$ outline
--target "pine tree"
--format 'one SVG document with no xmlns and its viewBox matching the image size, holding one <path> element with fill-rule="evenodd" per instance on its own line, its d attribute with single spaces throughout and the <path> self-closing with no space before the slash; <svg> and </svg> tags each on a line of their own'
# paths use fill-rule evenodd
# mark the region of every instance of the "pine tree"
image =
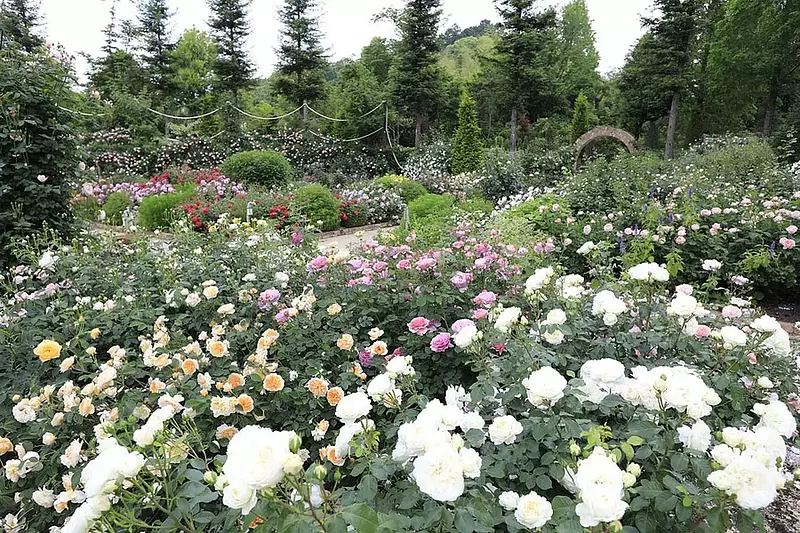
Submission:
<svg viewBox="0 0 800 533">
<path fill-rule="evenodd" d="M 397 107 L 403 112 L 411 115 L 415 122 L 415 146 L 421 146 L 423 130 L 427 124 L 441 94 L 442 77 L 438 63 L 438 28 L 441 15 L 441 0 L 408 0 L 399 22 L 400 40 L 397 44 L 395 60 L 391 74 L 393 99 Z"/>
<path fill-rule="evenodd" d="M 602 82 L 598 72 L 599 56 L 595 44 L 595 35 L 589 16 L 586 0 L 573 0 L 564 6 L 559 24 L 559 33 L 560 47 L 558 61 L 558 66 L 560 73 L 559 79 L 563 93 L 570 102 L 574 102 L 581 91 L 585 92 L 589 95 L 594 96 Z"/>
<path fill-rule="evenodd" d="M 236 106 L 238 102 L 239 91 L 250 86 L 254 70 L 253 66 L 247 55 L 246 45 L 251 29 L 248 17 L 248 13 L 252 0 L 208 0 L 208 5 L 213 14 L 209 24 L 212 35 L 217 46 L 218 55 L 214 67 L 217 78 L 217 88 L 224 93 L 231 95 Z"/>
<path fill-rule="evenodd" d="M 0 49 L 4 48 L 10 40 L 23 50 L 30 53 L 43 44 L 43 39 L 34 32 L 39 23 L 39 0 L 1 0 L 0 5 Z"/>
<path fill-rule="evenodd" d="M 170 95 L 172 74 L 171 53 L 176 44 L 171 40 L 170 20 L 174 13 L 170 12 L 167 5 L 167 0 L 140 0 L 138 6 L 139 36 L 141 40 L 140 47 L 143 62 L 150 77 L 151 85 L 163 100 Z"/>
<path fill-rule="evenodd" d="M 576 100 L 574 108 L 573 117 L 570 125 L 570 129 L 573 139 L 576 140 L 591 129 L 595 121 L 594 117 L 593 106 L 589 100 L 585 93 L 581 92 Z"/>
<path fill-rule="evenodd" d="M 278 49 L 278 70 L 279 76 L 275 84 L 276 91 L 284 96 L 295 105 L 299 106 L 306 102 L 312 102 L 324 95 L 324 68 L 326 64 L 325 52 L 321 44 L 322 33 L 319 29 L 319 19 L 315 12 L 318 6 L 316 0 L 284 0 L 284 5 L 280 12 L 280 20 L 284 27 L 281 31 L 282 41 Z"/>
<path fill-rule="evenodd" d="M 483 149 L 482 134 L 477 119 L 476 103 L 467 91 L 463 92 L 458 114 L 459 123 L 452 152 L 451 163 L 452 173 L 456 175 L 479 170 L 483 167 Z"/>
<path fill-rule="evenodd" d="M 502 94 L 506 95 L 511 112 L 510 148 L 512 153 L 517 149 L 517 137 L 518 113 L 526 105 L 530 107 L 545 107 L 554 92 L 552 85 L 550 56 L 556 45 L 554 30 L 556 23 L 556 12 L 552 9 L 541 11 L 537 10 L 538 0 L 497 0 L 497 8 L 502 20 L 500 41 L 497 46 L 498 55 L 495 61 L 502 79 Z"/>
</svg>

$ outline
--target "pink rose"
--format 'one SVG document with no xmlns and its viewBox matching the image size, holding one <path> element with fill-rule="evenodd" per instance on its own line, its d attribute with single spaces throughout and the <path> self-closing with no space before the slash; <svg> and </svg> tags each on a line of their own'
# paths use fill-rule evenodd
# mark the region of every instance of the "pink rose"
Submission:
<svg viewBox="0 0 800 533">
<path fill-rule="evenodd" d="M 475 309 L 477 310 L 473 311 L 472 318 L 475 320 L 480 320 L 485 319 L 488 315 L 488 311 L 485 309 Z"/>
<path fill-rule="evenodd" d="M 481 290 L 483 291 L 475 297 L 472 301 L 473 303 L 487 307 L 488 307 L 495 303 L 497 299 L 497 294 L 493 292 L 485 290 Z"/>
<path fill-rule="evenodd" d="M 402 260 L 397 263 L 397 268 L 401 270 L 407 270 L 411 268 L 411 265 L 409 260 L 405 259 Z"/>
<path fill-rule="evenodd" d="M 432 350 L 437 353 L 445 352 L 448 348 L 452 347 L 451 338 L 450 333 L 440 333 L 431 340 L 430 346 Z"/>
<path fill-rule="evenodd" d="M 791 249 L 795 247 L 796 243 L 793 239 L 790 239 L 783 237 L 779 240 L 779 242 L 785 250 L 786 249 Z"/>
<path fill-rule="evenodd" d="M 318 256 L 312 260 L 307 267 L 310 272 L 313 272 L 323 270 L 326 268 L 329 262 L 328 258 L 324 256 Z"/>
<path fill-rule="evenodd" d="M 261 293 L 258 298 L 258 305 L 260 309 L 264 310 L 271 306 L 275 305 L 278 301 L 280 297 L 280 292 L 273 288 L 271 288 Z"/>
<path fill-rule="evenodd" d="M 416 264 L 416 269 L 419 271 L 429 270 L 434 268 L 438 262 L 434 258 L 430 257 L 422 257 Z"/>
<path fill-rule="evenodd" d="M 453 276 L 450 281 L 456 288 L 463 292 L 472 280 L 474 276 L 470 273 L 457 272 Z"/>
<path fill-rule="evenodd" d="M 742 311 L 738 306 L 728 305 L 722 308 L 722 317 L 729 319 L 733 319 L 738 318 L 742 316 Z"/>
<path fill-rule="evenodd" d="M 418 335 L 422 336 L 429 332 L 431 327 L 431 321 L 423 317 L 416 317 L 410 321 L 407 325 L 410 332 Z"/>
<path fill-rule="evenodd" d="M 711 333 L 711 329 L 709 326 L 705 325 L 699 325 L 696 331 L 695 335 L 699 338 L 703 338 L 708 337 Z"/>
<path fill-rule="evenodd" d="M 786 228 L 786 232 L 790 235 L 794 235 L 798 231 L 798 227 L 794 225 L 791 225 Z"/>
<path fill-rule="evenodd" d="M 461 319 L 452 324 L 452 329 L 454 333 L 459 333 L 463 329 L 467 327 L 473 326 L 474 328 L 475 324 L 472 320 L 466 319 Z"/>
</svg>

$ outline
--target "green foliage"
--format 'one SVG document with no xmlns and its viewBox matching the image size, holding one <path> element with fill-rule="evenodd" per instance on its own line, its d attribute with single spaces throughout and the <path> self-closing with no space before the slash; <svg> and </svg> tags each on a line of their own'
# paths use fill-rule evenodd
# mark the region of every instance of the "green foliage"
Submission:
<svg viewBox="0 0 800 533">
<path fill-rule="evenodd" d="M 63 81 L 69 74 L 66 67 L 44 53 L 17 53 L 13 48 L 0 51 L 0 126 L 0 243 L 0 268 L 6 268 L 14 260 L 9 246 L 14 240 L 30 236 L 46 227 L 64 234 L 71 228 L 71 213 L 68 205 L 70 196 L 68 181 L 74 177 L 77 169 L 77 158 L 74 132 L 69 125 L 69 120 L 57 106 L 63 95 Z"/>
<path fill-rule="evenodd" d="M 172 193 L 147 197 L 141 203 L 139 207 L 139 222 L 142 228 L 150 231 L 169 228 L 175 217 L 175 211 L 177 207 L 191 199 L 194 195 L 194 190 L 190 188 Z"/>
<path fill-rule="evenodd" d="M 132 205 L 128 193 L 119 191 L 109 195 L 103 206 L 106 216 L 106 220 L 108 224 L 119 226 L 122 225 L 122 215 L 125 210 Z"/>
<path fill-rule="evenodd" d="M 479 184 L 484 194 L 489 198 L 495 200 L 516 193 L 521 187 L 524 175 L 524 171 L 521 165 L 521 158 L 501 149 L 493 148 L 485 151 L 484 156 L 485 167 L 484 178 Z"/>
<path fill-rule="evenodd" d="M 209 24 L 212 35 L 216 43 L 218 53 L 214 67 L 216 86 L 225 94 L 232 94 L 234 101 L 238 101 L 238 92 L 248 87 L 251 83 L 254 68 L 248 57 L 246 45 L 251 28 L 248 18 L 248 10 L 253 0 L 208 0 L 208 5 L 212 14 Z"/>
<path fill-rule="evenodd" d="M 361 63 L 365 66 L 380 83 L 384 83 L 388 82 L 391 67 L 393 58 L 386 39 L 375 37 L 362 50 L 360 58 Z"/>
<path fill-rule="evenodd" d="M 292 168 L 285 156 L 281 153 L 268 151 L 251 151 L 233 154 L 223 163 L 221 170 L 226 176 L 235 181 L 244 183 L 261 185 L 267 187 L 285 184 L 292 177 Z"/>
<path fill-rule="evenodd" d="M 455 197 L 449 195 L 425 194 L 412 201 L 409 205 L 409 214 L 412 219 L 424 219 L 429 217 L 436 218 L 448 218 L 455 203 Z"/>
<path fill-rule="evenodd" d="M 481 131 L 477 121 L 477 115 L 475 107 L 475 102 L 466 90 L 462 96 L 459 112 L 459 123 L 453 147 L 451 162 L 451 173 L 456 174 L 478 171 L 483 167 L 483 145 Z"/>
<path fill-rule="evenodd" d="M 309 223 L 316 226 L 320 226 L 323 231 L 329 231 L 337 229 L 340 224 L 340 203 L 328 189 L 321 185 L 317 184 L 311 184 L 299 188 L 294 193 L 291 202 L 291 207 L 292 211 L 305 217 Z"/>
<path fill-rule="evenodd" d="M 428 192 L 424 186 L 418 182 L 410 180 L 404 176 L 394 175 L 387 175 L 373 181 L 378 185 L 388 190 L 394 191 L 400 195 L 405 203 L 407 204 L 424 195 Z"/>
<path fill-rule="evenodd" d="M 279 75 L 275 83 L 275 90 L 296 106 L 300 106 L 305 102 L 314 102 L 324 94 L 323 77 L 323 68 L 325 64 L 325 53 L 322 47 L 318 16 L 315 12 L 318 7 L 317 0 L 284 0 L 284 4 L 279 13 L 281 25 L 281 42 L 278 48 L 278 60 L 277 71 Z"/>
<path fill-rule="evenodd" d="M 602 82 L 598 69 L 600 56 L 596 49 L 595 34 L 592 27 L 586 0 L 573 0 L 564 6 L 558 25 L 559 33 L 559 54 L 557 59 L 560 69 L 559 84 L 564 95 L 571 102 L 575 101 L 580 93 L 586 93 L 593 96 L 600 87 Z"/>
<path fill-rule="evenodd" d="M 574 108 L 572 121 L 570 124 L 570 129 L 573 139 L 576 140 L 582 135 L 587 132 L 593 127 L 595 120 L 593 109 L 593 105 L 589 101 L 585 93 L 581 92 L 576 101 Z"/>
<path fill-rule="evenodd" d="M 457 210 L 466 213 L 482 213 L 487 215 L 492 213 L 494 206 L 493 202 L 487 199 L 479 197 L 475 197 L 459 203 L 455 206 Z"/>
<path fill-rule="evenodd" d="M 445 71 L 455 79 L 466 84 L 472 83 L 482 72 L 483 64 L 487 58 L 495 57 L 496 51 L 496 45 L 498 38 L 495 32 L 478 36 L 472 36 L 461 38 L 445 48 L 442 52 L 440 62 Z"/>
<path fill-rule="evenodd" d="M 170 10 L 166 0 L 141 0 L 138 5 L 138 34 L 142 42 L 142 59 L 154 89 L 165 99 L 170 95 L 173 81 L 172 61 L 171 52 L 176 47 L 171 35 L 171 20 L 174 15 Z"/>
</svg>

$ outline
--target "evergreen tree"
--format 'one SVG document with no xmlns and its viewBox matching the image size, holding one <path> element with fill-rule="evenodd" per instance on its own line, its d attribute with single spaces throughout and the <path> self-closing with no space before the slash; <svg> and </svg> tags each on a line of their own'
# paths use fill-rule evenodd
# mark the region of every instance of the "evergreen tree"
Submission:
<svg viewBox="0 0 800 533">
<path fill-rule="evenodd" d="M 438 28 L 441 15 L 441 0 L 408 0 L 399 22 L 400 41 L 397 45 L 395 59 L 391 75 L 393 99 L 399 110 L 412 116 L 415 123 L 415 146 L 419 147 L 422 142 L 423 131 L 427 126 L 441 94 L 441 73 L 438 63 Z"/>
<path fill-rule="evenodd" d="M 0 49 L 5 48 L 9 41 L 13 42 L 23 50 L 30 53 L 43 44 L 43 39 L 34 32 L 39 23 L 39 0 L 0 0 Z"/>
<path fill-rule="evenodd" d="M 656 66 L 659 72 L 652 73 L 659 77 L 665 88 L 670 93 L 671 99 L 665 150 L 665 157 L 669 158 L 673 157 L 677 128 L 677 124 L 681 95 L 687 86 L 689 70 L 693 57 L 691 48 L 696 39 L 696 25 L 695 16 L 698 0 L 654 0 L 654 5 L 661 13 L 660 18 L 646 18 L 642 20 L 652 33 Z"/>
<path fill-rule="evenodd" d="M 573 117 L 570 126 L 570 131 L 574 141 L 591 129 L 596 121 L 592 105 L 585 93 L 581 92 L 576 100 L 573 113 Z"/>
<path fill-rule="evenodd" d="M 552 69 L 551 57 L 555 46 L 555 36 L 553 30 L 556 25 L 556 12 L 551 9 L 541 11 L 537 10 L 538 0 L 496 0 L 499 13 L 502 19 L 501 37 L 497 47 L 498 54 L 496 61 L 501 79 L 502 93 L 508 100 L 507 105 L 511 108 L 510 147 L 512 154 L 517 148 L 518 112 L 527 108 L 535 117 L 542 114 L 552 99 L 554 93 L 550 73 Z"/>
<path fill-rule="evenodd" d="M 280 11 L 280 18 L 283 28 L 281 32 L 282 41 L 278 49 L 278 76 L 275 86 L 277 92 L 285 97 L 294 105 L 299 106 L 306 102 L 312 102 L 324 95 L 324 68 L 326 64 L 325 52 L 321 44 L 321 36 L 318 17 L 315 12 L 318 6 L 316 0 L 284 0 L 284 5 Z"/>
<path fill-rule="evenodd" d="M 363 65 L 372 72 L 376 79 L 383 83 L 387 82 L 392 64 L 392 54 L 386 40 L 375 36 L 369 44 L 362 49 L 360 60 Z"/>
<path fill-rule="evenodd" d="M 140 0 L 138 6 L 138 13 L 140 45 L 144 65 L 149 74 L 151 85 L 162 100 L 166 100 L 171 92 L 172 73 L 171 54 L 175 46 L 171 38 L 170 20 L 174 13 L 170 12 L 167 5 L 167 0 Z"/>
<path fill-rule="evenodd" d="M 585 0 L 573 0 L 563 8 L 561 19 L 559 23 L 559 32 L 560 48 L 558 60 L 559 80 L 562 92 L 570 102 L 574 102 L 581 91 L 594 97 L 602 82 L 598 72 L 599 56 L 595 44 L 595 37 Z"/>
<path fill-rule="evenodd" d="M 648 32 L 643 35 L 628 55 L 618 80 L 620 95 L 619 121 L 623 127 L 638 137 L 643 133 L 644 124 L 648 122 L 655 122 L 664 116 L 669 110 L 671 98 L 671 87 L 667 86 L 664 79 L 658 73 L 661 65 L 659 59 L 658 51 L 652 33 Z"/>
<path fill-rule="evenodd" d="M 240 90 L 248 88 L 252 83 L 254 68 L 248 57 L 246 45 L 251 29 L 248 17 L 248 10 L 253 0 L 208 0 L 208 5 L 212 13 L 212 17 L 209 24 L 217 49 L 217 55 L 214 65 L 217 88 L 225 94 L 230 94 L 236 106 Z"/>
<path fill-rule="evenodd" d="M 467 91 L 463 92 L 458 114 L 459 122 L 451 158 L 451 170 L 454 175 L 480 170 L 483 166 L 483 149 L 482 134 L 477 119 L 476 103 Z"/>
</svg>

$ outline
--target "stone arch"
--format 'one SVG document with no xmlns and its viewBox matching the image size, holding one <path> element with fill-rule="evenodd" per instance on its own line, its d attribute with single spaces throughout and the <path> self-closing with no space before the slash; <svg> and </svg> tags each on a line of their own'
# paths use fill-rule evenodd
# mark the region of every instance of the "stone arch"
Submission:
<svg viewBox="0 0 800 533">
<path fill-rule="evenodd" d="M 601 139 L 606 138 L 612 138 L 617 140 L 623 144 L 630 153 L 636 153 L 636 146 L 634 136 L 626 131 L 612 127 L 596 127 L 583 135 L 576 141 L 575 146 L 577 152 L 574 165 L 575 172 L 578 171 L 581 159 L 586 148 Z"/>
</svg>

